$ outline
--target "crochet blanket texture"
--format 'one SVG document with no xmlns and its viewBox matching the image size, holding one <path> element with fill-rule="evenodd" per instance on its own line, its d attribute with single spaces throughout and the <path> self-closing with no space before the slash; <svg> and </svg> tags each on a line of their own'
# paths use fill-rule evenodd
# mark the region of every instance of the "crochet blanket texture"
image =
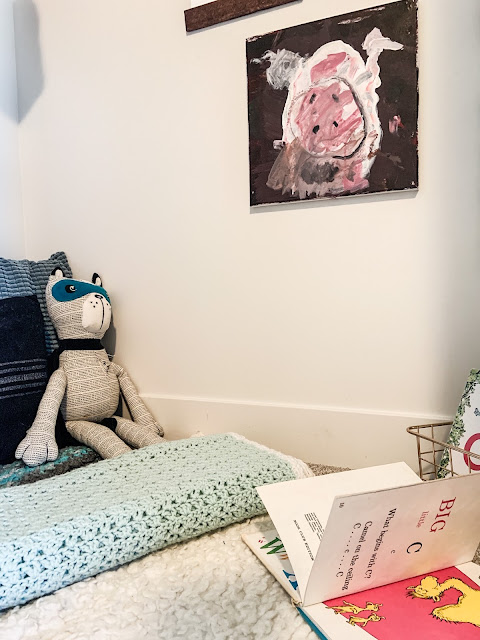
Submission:
<svg viewBox="0 0 480 640">
<path fill-rule="evenodd" d="M 24 603 L 75 582 L 121 565 L 153 551 L 265 512 L 255 488 L 263 484 L 293 479 L 303 475 L 294 460 L 232 434 L 222 434 L 157 444 L 29 485 L 8 488 L 0 492 L 0 610 Z"/>
</svg>

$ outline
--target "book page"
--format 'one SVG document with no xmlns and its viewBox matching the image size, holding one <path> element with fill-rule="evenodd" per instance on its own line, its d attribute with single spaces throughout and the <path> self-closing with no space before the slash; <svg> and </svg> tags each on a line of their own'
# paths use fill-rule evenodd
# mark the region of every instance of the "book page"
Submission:
<svg viewBox="0 0 480 640">
<path fill-rule="evenodd" d="M 334 598 L 323 603 L 301 608 L 303 612 L 328 640 L 368 640 L 374 638 L 378 640 L 429 640 L 435 638 L 446 640 L 477 640 L 480 633 L 480 606 L 476 603 L 480 596 L 480 566 L 469 562 L 458 566 L 432 572 L 344 597 Z M 457 620 L 451 625 L 450 620 Z"/>
<path fill-rule="evenodd" d="M 328 520 L 335 496 L 356 491 L 366 491 L 421 482 L 419 478 L 404 462 L 392 464 L 278 483 L 256 488 L 284 544 L 297 579 L 301 601 L 303 600 L 309 577 Z"/>
<path fill-rule="evenodd" d="M 474 474 L 391 489 L 335 498 L 325 533 L 311 572 L 303 601 L 306 605 L 349 594 L 469 561 L 473 558 L 478 543 L 480 515 L 480 475 Z"/>
</svg>

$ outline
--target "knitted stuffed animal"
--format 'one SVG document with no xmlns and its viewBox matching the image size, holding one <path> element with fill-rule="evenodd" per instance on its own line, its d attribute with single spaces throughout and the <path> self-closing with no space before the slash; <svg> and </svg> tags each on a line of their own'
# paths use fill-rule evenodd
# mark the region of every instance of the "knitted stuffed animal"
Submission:
<svg viewBox="0 0 480 640">
<path fill-rule="evenodd" d="M 156 422 L 140 398 L 126 371 L 116 363 L 111 362 L 100 341 L 109 326 L 111 318 L 110 300 L 98 275 L 94 274 L 91 282 L 66 278 L 61 269 L 55 269 L 49 279 L 46 289 L 47 308 L 59 338 L 59 367 L 51 376 L 40 404 L 33 424 L 17 448 L 15 455 L 31 467 L 58 458 L 58 449 L 55 439 L 55 425 L 59 408 L 64 418 L 67 430 L 75 439 L 94 449 L 104 458 L 115 457 L 136 448 L 162 442 L 163 430 Z M 134 421 L 113 415 L 119 406 L 120 390 Z"/>
</svg>

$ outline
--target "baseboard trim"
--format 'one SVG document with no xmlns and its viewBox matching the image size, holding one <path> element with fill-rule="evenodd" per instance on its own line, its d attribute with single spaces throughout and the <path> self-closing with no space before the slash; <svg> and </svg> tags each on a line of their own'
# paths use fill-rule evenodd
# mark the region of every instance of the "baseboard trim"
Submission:
<svg viewBox="0 0 480 640">
<path fill-rule="evenodd" d="M 157 419 L 164 427 L 167 439 L 175 439 L 187 437 L 198 430 L 206 434 L 234 431 L 252 440 L 310 462 L 355 468 L 404 460 L 416 471 L 418 470 L 416 441 L 406 430 L 408 426 L 448 420 L 451 417 L 388 412 L 359 409 L 297 405 L 176 396 L 163 396 L 156 394 L 142 394 L 142 397 Z"/>
</svg>

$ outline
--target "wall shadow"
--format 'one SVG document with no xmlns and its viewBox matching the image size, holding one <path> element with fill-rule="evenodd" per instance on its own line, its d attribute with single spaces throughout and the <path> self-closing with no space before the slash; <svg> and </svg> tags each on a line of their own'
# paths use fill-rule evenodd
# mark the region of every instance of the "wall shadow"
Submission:
<svg viewBox="0 0 480 640">
<path fill-rule="evenodd" d="M 115 354 L 117 337 L 117 332 L 114 320 L 113 313 L 112 315 L 112 319 L 109 327 L 102 340 L 102 343 L 107 352 L 112 358 Z"/>
<path fill-rule="evenodd" d="M 33 0 L 15 0 L 13 7 L 14 30 L 15 38 L 15 51 L 17 74 L 18 116 L 18 123 L 22 122 L 42 93 L 45 86 L 39 32 L 39 15 Z"/>
<path fill-rule="evenodd" d="M 14 37 L 13 20 L 13 2 L 2 2 L 0 5 L 0 112 L 6 115 L 9 120 L 15 123 L 17 122 L 16 78 L 15 65 Z"/>
</svg>

